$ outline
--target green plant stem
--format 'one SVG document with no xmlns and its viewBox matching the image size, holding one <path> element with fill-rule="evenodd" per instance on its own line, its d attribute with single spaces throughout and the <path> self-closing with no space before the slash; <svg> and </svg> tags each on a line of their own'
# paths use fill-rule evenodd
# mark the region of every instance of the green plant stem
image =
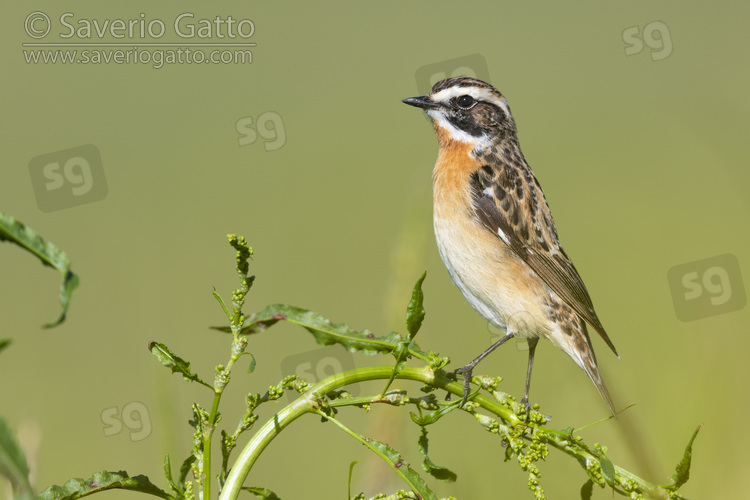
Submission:
<svg viewBox="0 0 750 500">
<path fill-rule="evenodd" d="M 307 413 L 315 412 L 319 405 L 317 401 L 327 393 L 350 384 L 372 380 L 387 379 L 392 375 L 393 366 L 375 366 L 352 370 L 331 376 L 311 387 L 309 391 L 292 403 L 274 415 L 252 438 L 239 454 L 228 475 L 219 499 L 223 500 L 236 499 L 250 470 L 260 455 L 275 437 L 285 428 L 298 418 Z M 435 375 L 429 367 L 414 368 L 405 366 L 398 374 L 396 378 L 420 381 L 427 383 L 435 383 Z M 452 382 L 458 395 L 461 389 L 458 383 Z M 441 376 L 444 382 L 451 383 L 447 377 Z"/>
<path fill-rule="evenodd" d="M 226 379 L 222 382 L 216 380 L 214 388 L 214 396 L 211 410 L 209 416 L 208 427 L 204 432 L 203 447 L 204 471 L 203 498 L 210 499 L 211 487 L 211 446 L 213 434 L 216 428 L 218 416 L 218 410 L 223 391 L 228 382 L 233 366 L 244 350 L 244 344 L 241 349 L 234 349 L 240 342 L 239 334 L 234 331 L 241 329 L 241 321 L 237 328 L 233 322 L 233 336 L 234 336 L 232 353 L 226 366 L 222 371 L 220 375 Z"/>
<path fill-rule="evenodd" d="M 307 413 L 319 412 L 320 400 L 329 392 L 351 384 L 374 380 L 388 380 L 393 372 L 393 366 L 372 366 L 352 370 L 331 376 L 311 387 L 309 391 L 274 415 L 272 419 L 264 424 L 241 451 L 229 473 L 219 498 L 221 500 L 232 500 L 236 499 L 248 474 L 260 455 L 276 436 L 298 418 Z M 583 465 L 599 461 L 598 457 L 583 444 L 578 442 L 566 433 L 532 424 L 527 424 L 508 406 L 485 394 L 479 393 L 470 401 L 499 417 L 507 424 L 515 427 L 526 425 L 530 430 L 538 429 L 548 433 L 547 444 L 575 458 Z M 442 371 L 435 372 L 427 365 L 426 367 L 403 367 L 395 378 L 400 379 L 418 381 L 458 396 L 462 395 L 463 385 L 448 378 Z M 616 474 L 616 483 L 610 485 L 623 494 L 628 495 L 620 485 L 626 481 L 631 481 L 653 497 L 666 499 L 670 496 L 663 487 L 653 484 L 620 467 L 615 466 Z M 336 400 L 334 406 L 359 405 L 369 403 L 386 402 L 379 396 L 374 396 L 368 399 Z M 530 434 L 524 433 L 522 437 L 527 441 L 531 441 Z"/>
<path fill-rule="evenodd" d="M 230 471 L 227 477 L 219 499 L 221 500 L 237 498 L 247 475 L 259 456 L 275 437 L 285 428 L 295 420 L 306 413 L 312 411 L 309 401 L 305 398 L 299 398 L 293 403 L 275 414 L 273 418 L 264 424 L 240 453 Z"/>
<path fill-rule="evenodd" d="M 203 445 L 203 498 L 211 498 L 211 448 L 212 438 L 216 425 L 216 420 L 218 413 L 218 409 L 222 393 L 219 391 L 215 391 L 211 410 L 209 416 L 208 427 L 204 430 Z"/>
</svg>

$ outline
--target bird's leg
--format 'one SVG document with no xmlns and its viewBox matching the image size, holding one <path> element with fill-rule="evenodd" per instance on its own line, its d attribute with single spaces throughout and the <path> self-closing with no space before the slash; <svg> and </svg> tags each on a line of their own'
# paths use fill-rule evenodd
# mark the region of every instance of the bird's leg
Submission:
<svg viewBox="0 0 750 500">
<path fill-rule="evenodd" d="M 453 372 L 462 374 L 464 378 L 464 387 L 462 401 L 458 408 L 463 408 L 466 402 L 470 392 L 470 384 L 474 367 L 483 359 L 498 347 L 516 335 L 513 333 L 508 333 L 496 342 L 464 367 L 457 369 Z"/>
<path fill-rule="evenodd" d="M 530 416 L 529 391 L 535 350 L 539 339 L 535 337 L 527 339 L 529 349 L 529 353 L 525 392 L 520 404 L 525 406 L 525 421 L 528 423 Z"/>
</svg>

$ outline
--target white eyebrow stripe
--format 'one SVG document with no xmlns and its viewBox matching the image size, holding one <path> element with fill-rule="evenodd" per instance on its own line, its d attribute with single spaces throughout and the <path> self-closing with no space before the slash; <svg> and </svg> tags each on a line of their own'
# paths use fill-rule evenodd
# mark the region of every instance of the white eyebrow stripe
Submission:
<svg viewBox="0 0 750 500">
<path fill-rule="evenodd" d="M 453 86 L 442 90 L 437 93 L 432 95 L 431 98 L 433 101 L 444 102 L 461 95 L 469 95 L 477 99 L 488 101 L 494 101 L 496 98 L 490 89 L 470 86 L 468 87 Z"/>
<path fill-rule="evenodd" d="M 499 98 L 493 93 L 491 89 L 475 87 L 462 87 L 454 86 L 442 90 L 430 96 L 430 99 L 434 102 L 447 102 L 451 99 L 463 95 L 470 95 L 476 100 L 489 102 L 502 108 L 507 117 L 511 115 L 509 108 L 504 97 Z"/>
</svg>

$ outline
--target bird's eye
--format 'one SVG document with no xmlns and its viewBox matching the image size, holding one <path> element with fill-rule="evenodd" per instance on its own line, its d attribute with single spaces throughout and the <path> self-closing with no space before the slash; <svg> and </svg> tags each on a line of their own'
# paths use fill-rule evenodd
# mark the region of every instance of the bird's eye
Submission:
<svg viewBox="0 0 750 500">
<path fill-rule="evenodd" d="M 469 95 L 462 95 L 456 98 L 456 104 L 460 107 L 464 109 L 469 109 L 475 105 L 476 103 L 475 99 Z"/>
</svg>

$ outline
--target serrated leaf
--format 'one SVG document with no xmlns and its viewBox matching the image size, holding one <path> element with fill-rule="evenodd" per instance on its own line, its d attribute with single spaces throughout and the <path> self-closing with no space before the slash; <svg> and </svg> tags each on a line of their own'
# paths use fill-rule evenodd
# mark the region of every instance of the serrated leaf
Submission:
<svg viewBox="0 0 750 500">
<path fill-rule="evenodd" d="M 593 493 L 593 487 L 594 483 L 590 478 L 582 487 L 580 492 L 581 496 L 581 500 L 591 500 Z"/>
<path fill-rule="evenodd" d="M 0 415 L 0 475 L 5 476 L 10 482 L 13 488 L 15 499 L 29 499 L 33 498 L 33 492 L 28 479 L 29 471 L 25 456 L 22 449 L 17 442 L 14 433 L 4 418 Z"/>
<path fill-rule="evenodd" d="M 242 487 L 241 489 L 255 494 L 255 496 L 264 500 L 282 500 L 275 493 L 270 490 L 266 488 L 254 487 Z"/>
<path fill-rule="evenodd" d="M 198 375 L 190 371 L 191 364 L 173 353 L 166 345 L 158 342 L 151 342 L 148 347 L 151 353 L 165 366 L 171 369 L 172 373 L 181 373 L 185 379 L 190 381 L 194 381 L 213 389 L 211 386 L 198 377 Z"/>
<path fill-rule="evenodd" d="M 425 310 L 423 306 L 424 295 L 421 288 L 426 276 L 426 270 L 415 284 L 413 290 L 411 299 L 407 307 L 406 314 L 406 324 L 409 335 L 409 340 L 412 340 L 419 330 L 425 317 Z"/>
<path fill-rule="evenodd" d="M 688 481 L 692 456 L 692 446 L 696 437 L 702 426 L 702 423 L 695 430 L 686 448 L 682 459 L 676 467 L 675 472 L 672 476 L 674 483 L 666 488 L 676 491 L 678 489 Z"/>
<path fill-rule="evenodd" d="M 428 445 L 427 432 L 426 428 L 422 427 L 421 434 L 418 443 L 418 447 L 420 454 L 424 457 L 423 466 L 424 470 L 437 479 L 451 483 L 456 481 L 457 477 L 457 474 L 447 468 L 434 464 L 428 456 Z"/>
<path fill-rule="evenodd" d="M 90 479 L 73 478 L 61 486 L 51 486 L 39 494 L 37 500 L 74 500 L 91 494 L 113 489 L 121 489 L 146 493 L 166 499 L 173 499 L 173 497 L 156 486 L 145 476 L 141 475 L 130 477 L 126 471 L 113 472 L 104 471 L 95 473 Z"/>
<path fill-rule="evenodd" d="M 377 337 L 367 330 L 359 331 L 355 330 L 343 323 L 334 323 L 317 313 L 293 306 L 281 304 L 275 304 L 267 307 L 260 312 L 247 319 L 241 333 L 247 335 L 259 333 L 266 330 L 280 321 L 285 321 L 301 326 L 313 334 L 318 344 L 323 345 L 340 344 L 351 352 L 359 351 L 369 355 L 383 353 L 391 353 L 403 339 L 399 334 L 392 332 L 388 335 L 383 337 Z M 427 353 L 422 353 L 416 343 L 410 343 L 411 354 L 425 360 L 429 360 Z M 224 332 L 232 332 L 228 327 L 213 327 L 213 329 Z"/>
<path fill-rule="evenodd" d="M 55 321 L 45 324 L 45 328 L 55 327 L 65 320 L 73 292 L 79 285 L 79 277 L 70 270 L 70 263 L 66 254 L 53 244 L 46 241 L 36 232 L 11 216 L 0 213 L 0 242 L 7 241 L 14 243 L 38 257 L 44 265 L 57 269 L 63 277 L 59 293 L 59 298 L 62 309 L 60 316 Z"/>
<path fill-rule="evenodd" d="M 429 500 L 437 500 L 435 493 L 431 491 L 427 485 L 417 472 L 408 465 L 397 451 L 386 444 L 372 439 L 367 439 L 368 446 L 377 451 L 378 455 L 385 459 L 392 467 L 407 483 L 416 494 L 420 495 L 422 499 Z"/>
</svg>

